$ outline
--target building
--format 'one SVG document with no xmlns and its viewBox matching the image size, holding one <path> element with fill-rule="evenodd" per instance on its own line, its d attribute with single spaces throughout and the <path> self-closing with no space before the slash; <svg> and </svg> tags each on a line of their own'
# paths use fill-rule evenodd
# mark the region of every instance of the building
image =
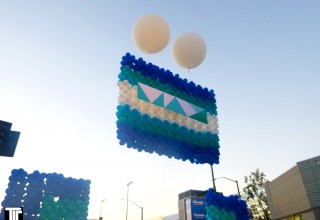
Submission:
<svg viewBox="0 0 320 220">
<path fill-rule="evenodd" d="M 197 219 L 201 220 L 205 219 L 205 204 L 204 200 L 205 196 L 207 193 L 207 191 L 195 190 L 189 190 L 184 192 L 183 192 L 178 195 L 179 200 L 178 204 L 179 210 L 179 220 L 190 220 Z"/>
<path fill-rule="evenodd" d="M 266 192 L 272 219 L 277 220 L 320 220 L 320 156 L 315 157 L 299 162 L 293 167 L 272 181 L 266 183 Z"/>
</svg>

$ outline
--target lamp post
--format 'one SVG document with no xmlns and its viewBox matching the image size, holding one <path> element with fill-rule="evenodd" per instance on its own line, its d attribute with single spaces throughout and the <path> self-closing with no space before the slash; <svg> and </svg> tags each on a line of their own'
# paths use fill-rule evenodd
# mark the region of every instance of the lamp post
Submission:
<svg viewBox="0 0 320 220">
<path fill-rule="evenodd" d="M 127 185 L 127 198 L 126 202 L 127 200 L 126 211 L 126 220 L 128 219 L 128 203 L 129 199 L 128 201 L 129 193 L 129 187 L 133 182 L 134 181 L 130 181 Z"/>
<path fill-rule="evenodd" d="M 141 209 L 141 220 L 143 220 L 143 207 L 142 207 L 138 205 L 134 202 L 130 200 L 127 200 L 132 203 Z"/>
<path fill-rule="evenodd" d="M 209 166 L 211 167 L 211 171 L 213 184 L 213 189 L 215 193 L 217 192 L 215 182 L 214 174 L 213 169 L 213 165 Z"/>
<path fill-rule="evenodd" d="M 143 208 L 144 207 L 140 206 L 134 202 L 130 200 L 127 200 L 132 203 L 141 209 L 141 220 L 143 220 Z M 123 200 L 125 199 L 121 199 L 119 200 Z"/>
<path fill-rule="evenodd" d="M 222 178 L 235 182 L 237 186 L 238 195 L 239 199 L 241 198 L 240 195 L 239 186 L 238 185 L 238 181 L 237 180 L 233 180 L 229 178 L 225 177 L 219 177 L 214 180 L 216 180 Z"/>
<path fill-rule="evenodd" d="M 101 201 L 100 214 L 99 220 L 103 220 L 103 218 L 101 214 L 102 214 L 102 203 L 106 200 L 104 199 L 102 200 Z"/>
</svg>

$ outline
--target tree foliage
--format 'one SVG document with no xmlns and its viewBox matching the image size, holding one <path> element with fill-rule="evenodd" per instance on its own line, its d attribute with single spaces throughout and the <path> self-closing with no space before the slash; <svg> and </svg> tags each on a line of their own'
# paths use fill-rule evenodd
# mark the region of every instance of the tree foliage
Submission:
<svg viewBox="0 0 320 220">
<path fill-rule="evenodd" d="M 266 192 L 264 186 L 264 185 L 267 181 L 266 177 L 264 173 L 259 171 L 259 169 L 258 168 L 248 176 L 243 177 L 247 186 L 243 188 L 243 190 L 246 195 L 246 199 L 249 207 L 251 208 L 252 216 L 255 220 L 269 220 L 271 219 L 267 199 Z"/>
</svg>

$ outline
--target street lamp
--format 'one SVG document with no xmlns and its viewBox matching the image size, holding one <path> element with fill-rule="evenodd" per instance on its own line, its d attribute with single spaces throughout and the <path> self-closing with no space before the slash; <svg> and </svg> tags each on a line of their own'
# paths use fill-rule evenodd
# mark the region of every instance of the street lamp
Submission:
<svg viewBox="0 0 320 220">
<path fill-rule="evenodd" d="M 103 217 L 101 216 L 102 212 L 102 203 L 106 200 L 104 199 L 102 200 L 101 201 L 100 214 L 99 220 L 103 220 Z"/>
<path fill-rule="evenodd" d="M 144 207 L 140 206 L 134 202 L 130 200 L 127 200 L 132 203 L 141 209 L 141 220 L 143 220 L 143 208 Z M 125 199 L 121 199 L 119 200 L 123 200 Z"/>
<path fill-rule="evenodd" d="M 241 198 L 240 195 L 239 186 L 238 185 L 238 181 L 237 180 L 233 180 L 229 178 L 225 177 L 219 177 L 214 180 L 216 180 L 222 178 L 235 182 L 237 186 L 238 194 L 239 200 Z"/>
<path fill-rule="evenodd" d="M 126 212 L 126 220 L 128 219 L 128 203 L 129 199 L 128 201 L 129 193 L 129 187 L 133 182 L 134 181 L 130 181 L 127 185 L 127 199 Z"/>
</svg>

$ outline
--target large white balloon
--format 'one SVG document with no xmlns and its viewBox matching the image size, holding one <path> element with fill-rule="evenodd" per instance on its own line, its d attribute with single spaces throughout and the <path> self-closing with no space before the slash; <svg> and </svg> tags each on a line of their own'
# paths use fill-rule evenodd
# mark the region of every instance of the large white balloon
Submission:
<svg viewBox="0 0 320 220">
<path fill-rule="evenodd" d="M 189 32 L 188 32 L 179 36 L 174 43 L 172 49 L 172 56 L 176 63 L 182 67 L 187 69 L 191 69 L 196 67 L 200 65 L 203 61 L 205 59 L 206 53 L 206 46 L 205 42 L 201 36 L 195 33 Z"/>
<path fill-rule="evenodd" d="M 169 41 L 170 36 L 170 32 L 169 27 L 165 20 L 161 16 L 153 14 L 147 14 L 139 19 L 136 23 L 133 29 L 132 37 L 137 47 L 144 52 L 149 54 L 158 52 L 165 48 Z"/>
</svg>

